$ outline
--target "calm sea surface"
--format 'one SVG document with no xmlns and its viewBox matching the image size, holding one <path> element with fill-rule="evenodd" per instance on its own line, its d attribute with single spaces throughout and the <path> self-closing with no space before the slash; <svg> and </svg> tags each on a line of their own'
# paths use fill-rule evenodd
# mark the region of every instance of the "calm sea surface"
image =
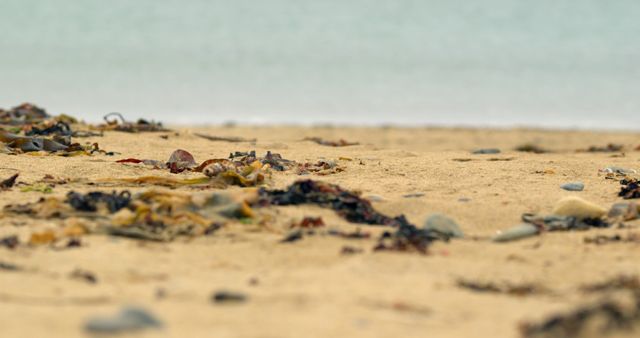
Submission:
<svg viewBox="0 0 640 338">
<path fill-rule="evenodd" d="M 106 112 L 119 111 L 131 118 L 148 117 L 175 123 L 218 123 L 231 120 L 255 123 L 333 123 L 374 124 L 522 125 L 640 129 L 640 0 L 543 0 L 531 1 L 497 0 L 472 1 L 466 0 L 267 0 L 263 1 L 181 0 L 0 0 L 0 107 L 8 107 L 29 100 L 56 112 L 67 112 L 95 122 Z"/>
</svg>

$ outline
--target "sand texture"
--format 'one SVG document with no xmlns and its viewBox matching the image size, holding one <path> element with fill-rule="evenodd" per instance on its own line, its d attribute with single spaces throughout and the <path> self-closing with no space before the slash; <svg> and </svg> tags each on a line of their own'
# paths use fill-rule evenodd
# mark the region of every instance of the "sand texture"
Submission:
<svg viewBox="0 0 640 338">
<path fill-rule="evenodd" d="M 498 232 L 520 223 L 522 213 L 550 214 L 559 199 L 575 195 L 608 209 L 613 203 L 620 202 L 618 180 L 606 178 L 598 169 L 613 166 L 640 170 L 637 133 L 417 128 L 259 127 L 176 128 L 173 132 L 139 133 L 110 132 L 81 141 L 99 142 L 100 148 L 120 154 L 68 157 L 0 154 L 0 180 L 20 172 L 18 182 L 33 183 L 46 175 L 87 181 L 57 185 L 49 196 L 63 197 L 70 191 L 144 190 L 149 187 L 89 186 L 102 178 L 153 175 L 168 177 L 202 177 L 199 173 L 174 174 L 141 166 L 115 163 L 116 159 L 133 158 L 166 160 L 175 148 L 189 150 L 198 161 L 229 156 L 229 152 L 255 150 L 260 156 L 269 150 L 295 161 L 335 160 L 345 171 L 325 176 L 300 176 L 291 171 L 273 172 L 265 186 L 280 189 L 304 177 L 337 184 L 373 201 L 374 208 L 391 216 L 402 214 L 419 227 L 431 213 L 442 213 L 456 220 L 466 237 L 432 243 L 426 255 L 415 252 L 373 252 L 378 236 L 390 228 L 349 223 L 331 210 L 314 206 L 268 207 L 260 213 L 271 216 L 268 221 L 257 223 L 230 222 L 212 235 L 177 239 L 171 242 L 153 242 L 96 234 L 82 236 L 79 248 L 59 248 L 49 245 L 21 245 L 13 250 L 0 246 L 0 262 L 21 267 L 19 271 L 0 270 L 0 337 L 90 337 L 82 327 L 89 317 L 114 314 L 124 305 L 142 306 L 164 323 L 163 329 L 151 329 L 123 336 L 168 337 L 522 337 L 519 327 L 524 322 L 538 322 L 556 313 L 563 313 L 604 296 L 580 291 L 581 286 L 621 276 L 640 275 L 640 243 L 615 242 L 599 245 L 584 242 L 586 237 L 638 234 L 639 221 L 625 222 L 626 227 L 550 233 L 508 243 L 494 243 L 489 239 Z M 65 220 L 38 220 L 25 216 L 0 217 L 0 237 L 17 234 L 24 244 L 34 232 L 64 227 Z M 291 243 L 281 243 L 291 225 L 306 216 L 322 217 L 326 226 L 315 234 Z M 503 285 L 534 285 L 537 291 L 522 294 L 474 291 L 458 286 L 460 280 Z M 40 192 L 21 192 L 20 185 L 0 193 L 0 206 L 36 201 L 44 195 Z M 210 296 L 221 289 L 242 293 L 248 298 L 239 304 L 213 303 Z M 307 137 L 354 141 L 361 144 L 335 148 L 302 140 Z M 197 132 L 211 135 L 256 138 L 255 142 L 210 141 L 193 135 Z M 623 144 L 626 151 L 596 153 L 575 151 L 610 143 Z M 371 238 L 347 239 L 325 234 L 328 229 L 369 233 Z M 553 152 L 541 154 L 518 152 L 512 149 L 528 142 Z M 96 284 L 69 276 L 75 270 L 90 271 L 97 279 Z M 585 184 L 583 192 L 560 190 L 560 184 L 577 181 Z M 637 337 L 639 331 L 613 330 L 607 337 Z M 500 154 L 470 154 L 473 149 L 500 148 Z M 341 254 L 345 245 L 362 252 Z M 178 192 L 195 193 L 190 187 L 177 188 Z"/>
</svg>

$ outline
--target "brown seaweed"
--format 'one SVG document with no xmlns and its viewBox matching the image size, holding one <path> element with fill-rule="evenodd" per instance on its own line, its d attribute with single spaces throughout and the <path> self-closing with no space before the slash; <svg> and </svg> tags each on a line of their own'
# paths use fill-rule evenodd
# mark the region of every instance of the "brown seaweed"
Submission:
<svg viewBox="0 0 640 338">
<path fill-rule="evenodd" d="M 619 196 L 625 199 L 631 199 L 640 198 L 640 182 L 636 179 L 630 178 L 626 178 L 619 181 L 622 186 L 618 195 Z"/>
<path fill-rule="evenodd" d="M 234 143 L 245 142 L 256 142 L 255 138 L 251 139 L 247 139 L 240 137 L 227 137 L 215 136 L 198 133 L 194 133 L 195 136 L 206 139 L 210 141 L 221 141 Z"/>
<path fill-rule="evenodd" d="M 357 142 L 350 142 L 343 139 L 339 139 L 338 141 L 331 141 L 323 139 L 319 137 L 308 137 L 303 139 L 303 141 L 311 141 L 321 145 L 335 147 L 340 147 L 358 145 L 360 144 Z"/>
<path fill-rule="evenodd" d="M 96 128 L 99 130 L 107 131 L 111 130 L 131 133 L 150 132 L 166 132 L 170 130 L 163 127 L 161 122 L 149 121 L 144 119 L 140 119 L 135 122 L 127 121 L 120 113 L 114 112 L 105 115 L 103 118 L 106 124 L 101 125 Z M 115 117 L 114 119 L 110 119 L 111 117 Z"/>
<path fill-rule="evenodd" d="M 458 287 L 481 293 L 488 293 L 505 294 L 515 296 L 526 296 L 536 294 L 541 294 L 548 293 L 548 290 L 536 284 L 530 283 L 515 284 L 513 283 L 500 283 L 477 281 L 463 279 L 459 279 L 456 283 Z"/>
<path fill-rule="evenodd" d="M 0 181 L 0 190 L 5 190 L 9 189 L 14 186 L 19 175 L 18 172 L 10 177 L 2 181 Z"/>
</svg>

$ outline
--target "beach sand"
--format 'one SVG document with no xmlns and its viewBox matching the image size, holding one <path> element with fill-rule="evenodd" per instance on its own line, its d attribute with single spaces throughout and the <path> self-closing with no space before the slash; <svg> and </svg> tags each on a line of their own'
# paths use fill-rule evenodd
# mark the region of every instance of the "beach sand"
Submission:
<svg viewBox="0 0 640 338">
<path fill-rule="evenodd" d="M 434 242 L 425 255 L 414 252 L 373 252 L 377 237 L 388 228 L 349 223 L 330 210 L 312 206 L 270 207 L 274 222 L 266 225 L 231 223 L 211 235 L 165 243 L 141 241 L 95 234 L 82 237 L 83 247 L 59 250 L 47 246 L 0 248 L 0 262 L 22 266 L 22 271 L 0 271 L 0 332 L 3 337 L 87 337 L 82 325 L 90 316 L 115 314 L 124 304 L 146 308 L 164 323 L 163 329 L 140 332 L 146 337 L 520 337 L 519 325 L 524 322 L 536 322 L 599 298 L 579 291 L 580 286 L 622 275 L 640 275 L 640 248 L 639 243 L 585 244 L 585 236 L 637 233 L 638 220 L 627 222 L 628 228 L 593 229 L 586 231 L 545 233 L 539 236 L 500 245 L 489 240 L 496 232 L 518 224 L 523 213 L 549 214 L 560 198 L 574 194 L 607 208 L 623 199 L 617 196 L 621 184 L 598 173 L 599 169 L 610 166 L 640 169 L 640 152 L 632 151 L 640 142 L 636 133 L 613 132 L 423 128 L 259 127 L 231 126 L 223 127 L 177 128 L 172 132 L 131 134 L 112 131 L 85 141 L 99 142 L 101 148 L 121 154 L 68 157 L 0 154 L 0 179 L 20 172 L 19 181 L 31 183 L 48 174 L 58 177 L 97 179 L 153 175 L 177 177 L 169 172 L 114 162 L 128 157 L 166 160 L 175 148 L 189 150 L 198 162 L 211 158 L 226 158 L 230 152 L 254 150 L 262 156 L 268 149 L 294 161 L 336 160 L 346 170 L 328 176 L 299 176 L 292 172 L 274 172 L 268 186 L 281 189 L 301 178 L 313 178 L 361 192 L 379 211 L 392 216 L 402 214 L 419 227 L 430 213 L 442 213 L 458 221 L 466 238 Z M 347 239 L 319 234 L 291 243 L 279 243 L 288 231 L 286 226 L 307 216 L 322 216 L 328 228 L 371 233 L 370 239 Z M 33 220 L 27 217 L 0 217 L 0 237 L 16 234 L 25 242 L 34 231 L 61 227 L 61 220 Z M 484 282 L 539 285 L 550 292 L 521 295 L 475 292 L 456 285 L 460 279 Z M 0 205 L 38 201 L 43 193 L 22 191 L 17 187 L 0 193 Z M 244 293 L 249 299 L 241 304 L 213 304 L 209 298 L 218 289 Z M 64 196 L 68 191 L 111 190 L 116 188 L 74 183 L 56 186 L 51 196 Z M 626 154 L 575 152 L 593 145 L 603 146 L 610 142 L 625 145 Z M 306 136 L 361 142 L 356 146 L 330 147 L 303 140 Z M 195 131 L 212 135 L 257 138 L 257 142 L 214 142 L 195 136 Z M 517 145 L 532 143 L 554 152 L 539 154 L 512 151 Z M 92 272 L 98 281 L 94 284 L 68 277 L 76 268 Z M 571 192 L 560 189 L 561 183 L 583 181 L 585 191 Z M 475 155 L 469 151 L 480 148 L 501 148 L 501 154 Z M 362 249 L 361 254 L 341 255 L 344 246 Z M 179 177 L 200 177 L 198 173 L 181 173 Z M 614 337 L 635 337 L 633 333 L 621 332 Z M 126 187 L 133 192 L 145 189 Z"/>
</svg>

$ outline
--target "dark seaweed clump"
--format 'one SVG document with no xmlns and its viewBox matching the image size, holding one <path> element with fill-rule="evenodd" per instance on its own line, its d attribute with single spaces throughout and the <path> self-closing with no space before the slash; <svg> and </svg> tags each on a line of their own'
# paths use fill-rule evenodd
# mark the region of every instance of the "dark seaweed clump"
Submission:
<svg viewBox="0 0 640 338">
<path fill-rule="evenodd" d="M 115 191 L 110 194 L 102 192 L 96 191 L 85 194 L 77 193 L 72 191 L 68 193 L 66 202 L 78 211 L 84 211 L 93 212 L 97 211 L 98 205 L 102 203 L 106 205 L 107 209 L 112 213 L 116 212 L 121 209 L 127 207 L 131 201 L 131 195 L 129 191 L 123 191 L 118 194 Z"/>
<path fill-rule="evenodd" d="M 626 179 L 626 178 L 619 181 L 622 186 L 618 196 L 622 197 L 625 199 L 629 199 L 640 198 L 640 186 L 638 180 L 634 179 Z"/>
<path fill-rule="evenodd" d="M 260 197 L 259 204 L 263 206 L 272 205 L 293 205 L 312 204 L 335 210 L 340 216 L 351 222 L 365 224 L 391 226 L 398 229 L 394 232 L 385 232 L 380 238 L 375 250 L 407 251 L 411 249 L 424 253 L 432 241 L 443 238 L 432 231 L 420 229 L 408 222 L 404 215 L 390 217 L 375 210 L 369 201 L 360 197 L 355 193 L 345 190 L 337 185 L 311 180 L 302 180 L 290 185 L 286 190 L 268 190 L 263 188 L 259 191 Z"/>
</svg>

